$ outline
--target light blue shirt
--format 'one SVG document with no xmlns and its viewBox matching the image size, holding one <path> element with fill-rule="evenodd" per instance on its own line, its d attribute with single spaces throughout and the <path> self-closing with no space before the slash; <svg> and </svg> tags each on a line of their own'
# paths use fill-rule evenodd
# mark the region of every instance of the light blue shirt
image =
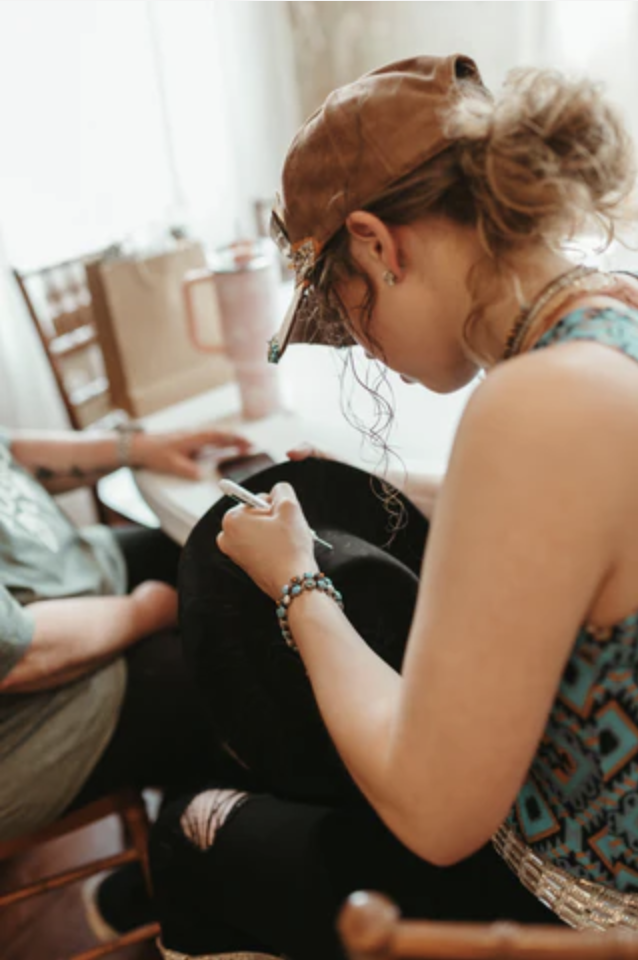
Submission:
<svg viewBox="0 0 638 960">
<path fill-rule="evenodd" d="M 31 694 L 0 694 L 0 842 L 47 824 L 63 812 L 84 784 L 108 744 L 119 718 L 126 680 L 125 662 L 119 657 L 110 664 L 62 687 Z M 34 624 L 28 605 L 38 600 L 125 593 L 126 571 L 123 557 L 111 532 L 105 526 L 76 529 L 41 485 L 11 457 L 9 437 L 0 430 L 0 680 L 6 677 L 26 652 L 33 638 Z"/>
</svg>

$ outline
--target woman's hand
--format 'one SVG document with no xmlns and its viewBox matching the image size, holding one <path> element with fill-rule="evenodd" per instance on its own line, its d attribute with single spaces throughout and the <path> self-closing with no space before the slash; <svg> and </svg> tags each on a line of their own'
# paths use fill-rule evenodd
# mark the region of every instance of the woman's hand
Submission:
<svg viewBox="0 0 638 960">
<path fill-rule="evenodd" d="M 286 452 L 286 456 L 292 461 L 301 461 L 312 457 L 317 459 L 334 460 L 335 458 L 325 452 L 320 450 L 307 442 L 303 442 L 292 448 Z"/>
<path fill-rule="evenodd" d="M 202 471 L 195 459 L 207 448 L 228 449 L 234 453 L 243 454 L 250 450 L 251 442 L 237 434 L 216 430 L 202 430 L 198 431 L 182 431 L 167 433 L 143 433 L 135 434 L 132 441 L 131 460 L 137 466 L 156 472 L 170 474 L 194 480 L 201 479 Z"/>
<path fill-rule="evenodd" d="M 242 505 L 226 511 L 222 523 L 222 530 L 216 539 L 219 548 L 246 572 L 262 590 L 275 601 L 281 594 L 282 588 L 294 575 L 299 576 L 305 572 L 316 572 L 318 568 L 314 555 L 313 538 L 293 488 L 288 483 L 278 483 L 269 494 L 259 494 L 270 503 L 270 511 L 262 510 Z"/>
</svg>

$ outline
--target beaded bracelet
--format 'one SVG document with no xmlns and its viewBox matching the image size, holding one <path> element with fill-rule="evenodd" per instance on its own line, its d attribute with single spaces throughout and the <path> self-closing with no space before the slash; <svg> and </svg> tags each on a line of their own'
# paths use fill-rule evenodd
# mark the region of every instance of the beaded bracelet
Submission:
<svg viewBox="0 0 638 960">
<path fill-rule="evenodd" d="M 284 641 L 290 649 L 297 651 L 297 647 L 292 636 L 288 621 L 288 610 L 292 601 L 304 591 L 316 589 L 333 598 L 340 608 L 343 609 L 343 599 L 341 594 L 335 587 L 331 579 L 321 572 L 305 573 L 301 576 L 293 576 L 288 584 L 282 588 L 282 594 L 277 603 L 276 611 Z"/>
</svg>

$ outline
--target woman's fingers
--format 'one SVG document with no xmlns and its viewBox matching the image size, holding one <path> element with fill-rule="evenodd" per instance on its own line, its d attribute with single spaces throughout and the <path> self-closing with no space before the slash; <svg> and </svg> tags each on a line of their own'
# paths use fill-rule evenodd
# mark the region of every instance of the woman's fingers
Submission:
<svg viewBox="0 0 638 960">
<path fill-rule="evenodd" d="M 231 446 L 235 446 L 242 452 L 248 452 L 253 446 L 252 441 L 240 435 L 229 433 L 222 433 L 216 435 L 215 445 L 219 447 Z"/>
<path fill-rule="evenodd" d="M 304 442 L 295 446 L 286 452 L 286 456 L 293 461 L 301 461 L 311 457 L 322 459 L 331 459 L 328 454 L 318 449 L 308 442 Z"/>
<path fill-rule="evenodd" d="M 286 502 L 290 502 L 299 503 L 294 489 L 288 482 L 280 482 L 273 487 L 270 496 L 272 504 L 276 509 Z"/>
<path fill-rule="evenodd" d="M 172 461 L 172 472 L 177 476 L 187 479 L 197 481 L 201 479 L 202 473 L 200 465 L 194 460 L 181 454 L 177 454 Z"/>
<path fill-rule="evenodd" d="M 225 534 L 222 529 L 218 534 L 216 538 L 216 543 L 219 549 L 222 553 L 227 554 L 225 547 L 225 543 L 226 539 Z"/>
<path fill-rule="evenodd" d="M 183 439 L 191 449 L 197 450 L 208 447 L 212 447 L 218 449 L 227 447 L 232 448 L 236 448 L 243 453 L 248 451 L 252 446 L 252 442 L 246 438 L 238 434 L 230 432 L 215 430 L 204 430 L 183 434 Z"/>
</svg>

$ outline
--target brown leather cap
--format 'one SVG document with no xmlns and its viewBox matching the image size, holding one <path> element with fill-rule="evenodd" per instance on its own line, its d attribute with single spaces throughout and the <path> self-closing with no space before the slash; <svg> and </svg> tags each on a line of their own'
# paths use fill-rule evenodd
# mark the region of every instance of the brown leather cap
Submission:
<svg viewBox="0 0 638 960">
<path fill-rule="evenodd" d="M 306 121 L 293 140 L 286 157 L 282 176 L 283 204 L 272 212 L 272 237 L 289 258 L 295 272 L 296 294 L 280 331 L 269 344 L 269 361 L 277 363 L 290 342 L 327 342 L 312 325 L 312 288 L 307 279 L 327 242 L 340 229 L 352 211 L 364 208 L 381 195 L 389 186 L 447 148 L 451 142 L 444 136 L 442 113 L 459 89 L 460 80 L 483 84 L 475 61 L 460 54 L 446 57 L 421 56 L 391 64 L 367 74 L 352 83 L 332 92 L 321 107 Z"/>
</svg>

